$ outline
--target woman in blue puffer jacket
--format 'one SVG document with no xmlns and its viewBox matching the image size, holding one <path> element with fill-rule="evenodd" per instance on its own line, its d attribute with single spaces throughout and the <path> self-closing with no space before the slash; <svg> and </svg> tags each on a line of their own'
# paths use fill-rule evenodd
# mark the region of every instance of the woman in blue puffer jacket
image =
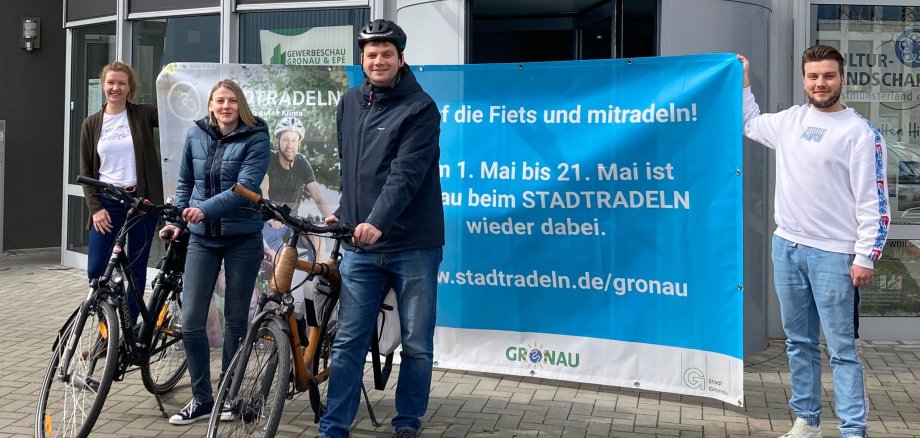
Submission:
<svg viewBox="0 0 920 438">
<path fill-rule="evenodd" d="M 224 311 L 225 327 L 222 362 L 222 370 L 226 369 L 246 331 L 250 299 L 262 257 L 262 218 L 256 210 L 242 208 L 255 206 L 230 190 L 236 182 L 258 193 L 269 163 L 270 140 L 266 123 L 253 115 L 239 86 L 231 80 L 222 80 L 212 88 L 208 103 L 209 116 L 196 122 L 187 135 L 176 193 L 176 206 L 184 209 L 183 218 L 189 223 L 192 236 L 188 245 L 184 282 L 182 316 L 183 340 L 189 365 L 193 398 L 180 412 L 169 419 L 172 424 L 187 424 L 210 417 L 213 407 L 208 341 L 205 329 L 209 306 L 221 264 L 225 265 L 226 285 Z M 178 235 L 178 229 L 171 225 L 164 228 L 163 232 Z"/>
</svg>

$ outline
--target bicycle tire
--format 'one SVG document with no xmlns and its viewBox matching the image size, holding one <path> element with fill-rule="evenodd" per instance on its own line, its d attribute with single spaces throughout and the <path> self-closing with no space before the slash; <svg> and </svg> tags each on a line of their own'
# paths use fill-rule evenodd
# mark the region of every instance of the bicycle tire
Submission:
<svg viewBox="0 0 920 438">
<path fill-rule="evenodd" d="M 272 320 L 260 326 L 252 342 L 240 346 L 221 380 L 214 406 L 215 412 L 210 418 L 207 437 L 233 437 L 256 436 L 273 437 L 277 431 L 288 393 L 291 370 L 291 354 L 288 333 Z M 222 420 L 222 407 L 228 402 L 233 408 L 233 418 Z M 238 392 L 234 395 L 230 395 L 231 389 L 238 384 Z"/>
<path fill-rule="evenodd" d="M 328 390 L 328 377 L 331 366 L 333 342 L 338 329 L 338 314 L 339 302 L 337 301 L 325 311 L 320 327 L 319 346 L 314 354 L 312 367 L 313 377 L 309 384 L 309 395 L 311 408 L 314 413 L 314 423 L 318 423 L 325 412 L 327 404 Z"/>
<path fill-rule="evenodd" d="M 156 321 L 147 354 L 147 363 L 141 366 L 141 376 L 145 387 L 150 393 L 163 394 L 173 389 L 186 372 L 188 367 L 187 359 L 182 341 L 181 320 L 181 305 L 179 299 L 179 292 L 171 290 L 154 291 L 165 295 L 165 301 L 161 299 L 162 303 L 155 307 L 158 311 L 155 315 Z"/>
<path fill-rule="evenodd" d="M 119 352 L 119 323 L 115 309 L 107 302 L 100 301 L 86 307 L 63 333 L 51 359 L 40 391 L 35 420 L 35 436 L 40 438 L 51 437 L 85 437 L 89 435 L 100 413 L 118 368 Z M 59 367 L 64 354 L 71 354 L 66 381 L 60 378 Z M 104 368 L 99 370 L 100 363 Z M 77 336 L 73 335 L 78 330 Z"/>
</svg>

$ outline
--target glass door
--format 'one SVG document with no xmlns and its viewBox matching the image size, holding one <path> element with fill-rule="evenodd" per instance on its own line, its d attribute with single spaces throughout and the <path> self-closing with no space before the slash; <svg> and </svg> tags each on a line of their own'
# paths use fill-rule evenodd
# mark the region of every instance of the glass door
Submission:
<svg viewBox="0 0 920 438">
<path fill-rule="evenodd" d="M 576 0 L 568 2 L 511 2 L 500 0 L 470 0 L 470 26 L 468 35 L 469 63 L 533 62 L 654 56 L 657 52 L 659 3 L 654 0 Z"/>
<path fill-rule="evenodd" d="M 84 203 L 81 186 L 73 184 L 79 172 L 80 154 L 79 147 L 81 127 L 86 117 L 100 110 L 104 102 L 99 74 L 105 65 L 115 60 L 115 38 L 116 28 L 115 23 L 105 23 L 72 29 L 70 100 L 69 104 L 70 116 L 70 125 L 68 150 L 67 187 L 66 237 L 62 260 L 67 264 L 85 266 L 85 262 L 78 262 L 84 258 L 88 248 L 88 236 L 89 212 Z"/>
<path fill-rule="evenodd" d="M 882 259 L 876 262 L 874 284 L 861 290 L 861 337 L 865 339 L 904 340 L 920 338 L 920 6 L 908 6 L 888 1 L 864 2 L 812 0 L 802 7 L 801 13 L 807 14 L 808 29 L 797 28 L 798 54 L 807 46 L 820 43 L 835 47 L 843 54 L 845 61 L 845 83 L 841 100 L 868 119 L 886 139 L 888 150 L 888 168 L 889 202 L 892 216 L 889 238 Z M 803 102 L 803 92 L 799 88 L 797 95 Z"/>
</svg>

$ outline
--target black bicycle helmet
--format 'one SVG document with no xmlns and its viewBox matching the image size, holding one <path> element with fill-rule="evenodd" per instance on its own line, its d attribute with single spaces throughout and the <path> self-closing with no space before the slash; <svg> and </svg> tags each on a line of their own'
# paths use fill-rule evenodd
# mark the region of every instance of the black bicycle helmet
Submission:
<svg viewBox="0 0 920 438">
<path fill-rule="evenodd" d="M 363 50 L 364 45 L 370 41 L 388 41 L 394 44 L 400 52 L 403 52 L 406 46 L 407 38 L 406 34 L 397 24 L 392 21 L 383 19 L 378 19 L 370 22 L 362 29 L 357 38 L 358 47 Z"/>
</svg>

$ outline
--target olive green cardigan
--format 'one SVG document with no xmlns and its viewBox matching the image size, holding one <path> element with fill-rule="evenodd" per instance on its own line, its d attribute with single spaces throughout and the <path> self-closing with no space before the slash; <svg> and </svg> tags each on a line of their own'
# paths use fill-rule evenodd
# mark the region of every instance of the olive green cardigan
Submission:
<svg viewBox="0 0 920 438">
<path fill-rule="evenodd" d="M 163 204 L 163 188 L 160 158 L 153 129 L 158 126 L 158 114 L 155 106 L 143 104 L 135 104 L 127 102 L 128 117 L 134 148 L 137 173 L 137 194 L 156 204 Z M 82 125 L 80 143 L 80 174 L 95 179 L 99 178 L 100 159 L 97 148 L 103 123 L 104 106 L 103 109 L 87 118 Z M 93 195 L 99 189 L 84 184 L 85 203 L 92 214 L 102 209 L 99 199 Z"/>
</svg>

